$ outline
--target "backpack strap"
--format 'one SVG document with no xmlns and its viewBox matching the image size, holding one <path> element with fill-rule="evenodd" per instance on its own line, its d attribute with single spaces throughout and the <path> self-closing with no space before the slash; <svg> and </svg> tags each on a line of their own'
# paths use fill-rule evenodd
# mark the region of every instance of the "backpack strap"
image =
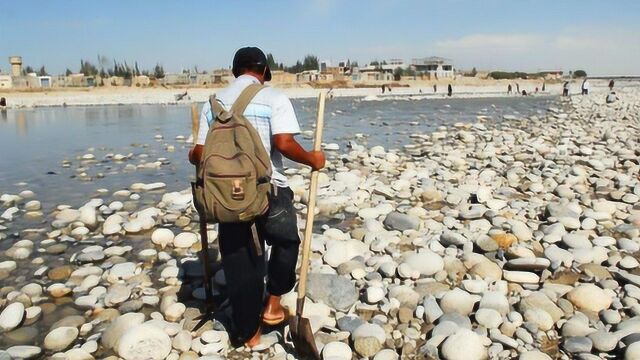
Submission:
<svg viewBox="0 0 640 360">
<path fill-rule="evenodd" d="M 231 108 L 230 112 L 235 113 L 242 115 L 249 104 L 258 92 L 267 86 L 260 84 L 252 84 L 245 88 L 240 95 L 236 100 Z"/>
<path fill-rule="evenodd" d="M 211 107 L 212 115 L 212 121 L 219 121 L 223 123 L 227 122 L 232 116 L 232 111 L 227 111 L 217 99 L 215 94 L 210 96 L 209 103 Z"/>
</svg>

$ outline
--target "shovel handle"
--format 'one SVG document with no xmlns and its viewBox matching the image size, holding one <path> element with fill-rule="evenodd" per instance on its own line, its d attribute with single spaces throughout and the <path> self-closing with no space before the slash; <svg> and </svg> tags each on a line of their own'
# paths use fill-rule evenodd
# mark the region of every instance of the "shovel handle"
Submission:
<svg viewBox="0 0 640 360">
<path fill-rule="evenodd" d="M 199 118 L 197 108 L 197 104 L 193 103 L 191 106 L 191 120 L 192 138 L 194 146 L 197 142 L 197 138 L 199 130 Z"/>
<path fill-rule="evenodd" d="M 312 171 L 311 176 L 309 190 L 309 199 L 307 207 L 307 214 L 304 233 L 303 246 L 300 274 L 298 289 L 298 297 L 296 313 L 298 316 L 302 316 L 305 294 L 306 296 L 306 283 L 309 266 L 310 248 L 313 231 L 313 225 L 315 212 L 316 198 L 317 193 L 318 171 Z M 325 97 L 325 92 L 320 92 L 318 100 L 318 109 L 313 150 L 320 151 L 321 147 L 324 117 Z"/>
</svg>

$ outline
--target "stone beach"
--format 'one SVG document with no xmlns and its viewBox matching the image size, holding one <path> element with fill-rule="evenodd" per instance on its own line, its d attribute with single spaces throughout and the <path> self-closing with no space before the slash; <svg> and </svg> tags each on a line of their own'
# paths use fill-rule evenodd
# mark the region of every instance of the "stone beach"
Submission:
<svg viewBox="0 0 640 360">
<path fill-rule="evenodd" d="M 318 216 L 314 229 L 306 311 L 324 360 L 425 358 L 438 359 L 640 359 L 640 90 L 622 91 L 618 102 L 606 105 L 602 94 L 558 100 L 542 114 L 497 120 L 479 114 L 475 122 L 461 122 L 408 136 L 402 147 L 364 146 L 361 135 L 346 134 L 346 144 L 325 143 L 329 163 L 319 180 Z M 220 301 L 215 319 L 194 330 L 204 308 L 198 220 L 184 174 L 184 191 L 172 191 L 161 181 L 128 184 L 125 188 L 101 189 L 87 196 L 82 205 L 48 204 L 28 189 L 0 195 L 0 350 L 0 358 L 103 359 L 296 359 L 286 326 L 265 329 L 261 344 L 253 351 L 230 344 L 228 306 L 224 303 L 225 279 L 216 248 L 217 226 L 209 225 L 214 294 Z M 296 198 L 300 228 L 305 222 L 309 169 L 291 168 L 286 171 Z M 78 174 L 100 163 L 88 153 L 72 165 Z M 163 171 L 169 161 L 149 159 L 144 171 Z M 281 299 L 292 314 L 295 310 L 295 291 Z M 107 161 L 125 163 L 132 155 L 112 155 Z M 173 144 L 189 144 L 182 137 Z"/>
</svg>

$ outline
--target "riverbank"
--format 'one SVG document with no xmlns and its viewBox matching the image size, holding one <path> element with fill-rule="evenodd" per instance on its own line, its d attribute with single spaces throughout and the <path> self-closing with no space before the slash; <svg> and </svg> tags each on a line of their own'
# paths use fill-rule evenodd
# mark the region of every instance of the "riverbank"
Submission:
<svg viewBox="0 0 640 360">
<path fill-rule="evenodd" d="M 354 131 L 346 134 L 350 147 L 330 146 L 328 165 L 320 180 L 318 205 L 320 212 L 314 235 L 306 311 L 324 359 L 427 357 L 451 360 L 514 359 L 589 358 L 601 354 L 610 358 L 637 359 L 640 355 L 640 261 L 640 117 L 640 92 L 628 89 L 615 104 L 604 104 L 604 96 L 576 96 L 558 101 L 545 112 L 498 123 L 483 116 L 427 132 L 413 132 L 404 146 L 395 150 L 379 146 L 365 147 Z M 280 328 L 266 330 L 261 347 L 254 352 L 230 346 L 225 324 L 229 309 L 222 305 L 216 312 L 221 322 L 209 322 L 194 331 L 203 303 L 197 213 L 192 209 L 190 191 L 166 191 L 166 184 L 151 181 L 87 193 L 85 205 L 71 208 L 63 202 L 43 205 L 31 191 L 1 195 L 0 246 L 0 323 L 2 347 L 13 357 L 91 359 L 117 355 L 125 359 L 267 358 L 284 360 L 296 353 Z M 287 169 L 300 217 L 304 218 L 308 169 Z M 101 159 L 87 153 L 70 164 L 78 173 L 109 164 L 127 163 L 129 154 Z M 215 261 L 215 294 L 225 296 L 225 277 Z M 166 161 L 151 159 L 131 167 L 149 166 L 147 171 L 165 172 Z M 281 300 L 294 313 L 295 291 Z M 209 226 L 209 238 L 216 254 L 216 226 Z M 376 121 L 393 115 L 381 111 Z"/>
<path fill-rule="evenodd" d="M 9 108 L 38 107 L 114 105 L 137 104 L 164 104 L 169 105 L 196 102 L 204 102 L 219 89 L 215 88 L 203 88 L 181 89 L 153 88 L 107 87 L 108 88 L 65 89 L 40 92 L 33 91 L 21 92 L 16 91 L 6 92 L 0 91 L 0 97 L 5 97 Z M 393 88 L 391 92 L 381 93 L 381 88 L 335 88 L 330 93 L 335 97 L 370 97 L 377 96 L 406 97 L 411 95 L 435 99 L 446 98 L 446 84 L 440 84 L 435 94 L 432 86 L 420 85 L 409 87 L 403 87 Z M 512 81 L 514 94 L 507 94 L 507 81 L 487 81 L 486 83 L 453 85 L 453 98 L 466 98 L 522 96 L 516 93 L 515 81 Z M 524 81 L 520 81 L 521 91 L 526 90 L 528 94 L 536 96 L 553 95 L 561 95 L 561 84 L 546 84 L 545 92 L 541 92 L 541 81 Z M 307 87 L 282 87 L 278 89 L 291 98 L 315 98 L 320 91 L 325 91 L 329 89 L 316 89 Z M 606 91 L 606 81 L 594 81 L 592 83 L 592 91 L 599 92 Z M 579 93 L 579 83 L 575 81 L 572 85 L 571 94 Z M 187 94 L 182 100 L 176 100 L 176 95 L 184 93 L 186 90 Z M 540 93 L 535 94 L 535 87 L 539 87 Z"/>
</svg>

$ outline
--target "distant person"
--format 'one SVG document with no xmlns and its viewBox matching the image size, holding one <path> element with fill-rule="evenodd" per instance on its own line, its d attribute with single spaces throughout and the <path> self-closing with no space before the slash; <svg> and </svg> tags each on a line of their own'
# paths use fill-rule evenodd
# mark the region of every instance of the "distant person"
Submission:
<svg viewBox="0 0 640 360">
<path fill-rule="evenodd" d="M 434 84 L 433 86 L 433 90 L 434 94 L 437 93 L 437 84 Z"/>
<path fill-rule="evenodd" d="M 6 98 L 5 97 L 1 97 L 0 100 L 0 110 L 5 110 L 7 106 L 6 102 Z"/>
<path fill-rule="evenodd" d="M 328 90 L 327 95 L 329 99 L 333 99 L 334 96 L 333 91 L 334 90 L 333 87 L 330 87 L 329 92 Z"/>
<path fill-rule="evenodd" d="M 582 91 L 582 95 L 588 95 L 589 91 L 590 84 L 589 83 L 587 78 L 585 78 L 581 86 Z"/>
<path fill-rule="evenodd" d="M 606 99 L 606 103 L 609 104 L 613 103 L 619 100 L 619 99 L 615 92 L 613 91 L 612 91 L 607 95 Z"/>
<path fill-rule="evenodd" d="M 565 82 L 563 85 L 563 96 L 569 96 L 569 83 L 570 82 L 566 81 Z"/>
<path fill-rule="evenodd" d="M 527 96 L 528 95 L 526 91 L 526 90 L 523 89 L 521 93 L 523 97 L 524 96 Z"/>
<path fill-rule="evenodd" d="M 535 93 L 538 93 L 539 92 L 539 88 L 537 86 L 535 89 Z"/>
<path fill-rule="evenodd" d="M 609 86 L 610 91 L 613 91 L 614 85 L 615 84 L 613 79 L 611 79 L 608 86 Z"/>
<path fill-rule="evenodd" d="M 421 88 L 419 90 L 419 94 L 422 94 L 423 92 Z"/>
<path fill-rule="evenodd" d="M 507 94 L 512 94 L 512 85 L 510 84 L 508 84 L 507 90 Z"/>
<path fill-rule="evenodd" d="M 542 87 L 542 92 L 545 92 L 546 88 L 546 82 L 543 82 Z"/>
<path fill-rule="evenodd" d="M 390 86 L 388 84 L 387 86 L 387 91 L 390 93 L 392 90 Z"/>
<path fill-rule="evenodd" d="M 386 93 L 385 92 L 385 88 L 386 90 L 385 85 L 382 85 L 381 90 L 382 90 L 382 94 Z"/>
<path fill-rule="evenodd" d="M 516 92 L 519 93 L 520 93 L 520 88 L 518 83 L 516 83 Z"/>
<path fill-rule="evenodd" d="M 452 89 L 452 85 L 450 84 L 448 84 L 448 96 L 451 97 L 452 95 L 453 90 Z"/>
</svg>

